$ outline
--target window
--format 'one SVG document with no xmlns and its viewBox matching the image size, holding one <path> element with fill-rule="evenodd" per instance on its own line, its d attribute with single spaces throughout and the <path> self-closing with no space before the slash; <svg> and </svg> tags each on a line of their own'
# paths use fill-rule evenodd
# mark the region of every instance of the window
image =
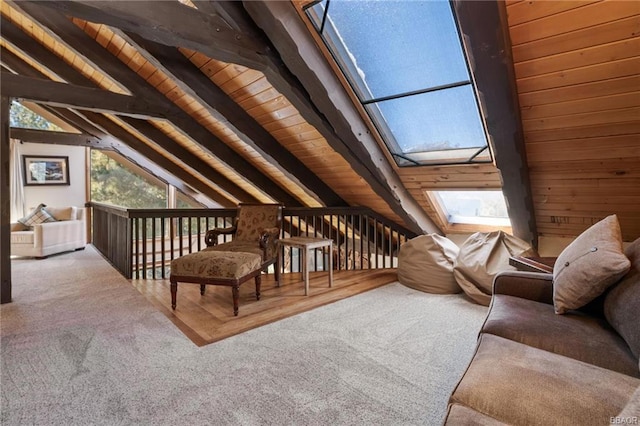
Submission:
<svg viewBox="0 0 640 426">
<path fill-rule="evenodd" d="M 456 223 L 475 224 L 495 226 L 511 226 L 504 197 L 501 191 L 430 191 L 442 209 L 449 223 Z"/>
<path fill-rule="evenodd" d="M 61 132 L 65 131 L 55 124 L 49 121 L 40 115 L 34 112 L 17 101 L 12 100 L 10 110 L 10 127 L 24 128 L 40 130 L 57 131 Z"/>
<path fill-rule="evenodd" d="M 97 150 L 91 150 L 91 200 L 98 202 L 129 208 L 167 208 L 167 202 L 166 187 L 157 185 L 136 174 L 120 163 Z"/>
<path fill-rule="evenodd" d="M 398 165 L 447 164 L 491 161 L 484 125 L 481 118 L 473 84 L 450 3 L 442 1 L 366 1 L 322 0 L 306 7 L 305 12 L 338 64 Z"/>
</svg>

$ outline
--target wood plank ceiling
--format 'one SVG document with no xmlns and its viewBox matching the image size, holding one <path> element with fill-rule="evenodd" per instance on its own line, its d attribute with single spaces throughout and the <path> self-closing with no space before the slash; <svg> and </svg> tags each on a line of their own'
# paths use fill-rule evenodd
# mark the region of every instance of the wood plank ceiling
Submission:
<svg viewBox="0 0 640 426">
<path fill-rule="evenodd" d="M 619 218 L 624 239 L 631 242 L 640 235 L 640 1 L 587 1 L 545 2 L 515 1 L 507 5 L 509 28 L 531 182 L 539 235 L 574 236 L 608 214 L 616 213 Z"/>
<path fill-rule="evenodd" d="M 47 106 L 48 110 L 95 137 L 105 146 L 130 158 L 137 151 L 184 182 L 185 186 L 227 207 L 243 201 L 280 201 L 289 206 L 363 205 L 416 232 L 469 232 L 480 228 L 449 226 L 426 191 L 456 189 L 502 189 L 506 175 L 493 164 L 398 168 L 379 140 L 366 149 L 346 142 L 354 135 L 338 135 L 295 76 L 283 65 L 276 50 L 239 3 L 192 2 L 160 2 L 155 6 L 142 2 L 2 2 L 1 49 L 2 66 L 21 75 L 112 92 L 145 100 L 154 109 L 167 111 L 166 119 L 119 114 Z M 537 233 L 546 236 L 574 236 L 607 214 L 618 213 L 625 241 L 640 237 L 640 51 L 640 3 L 624 1 L 570 1 L 510 1 L 500 6 L 506 13 L 515 75 Z M 181 44 L 185 32 L 164 33 L 177 6 L 207 15 L 200 41 L 194 37 Z M 300 20 L 298 1 L 287 5 L 292 20 Z M 137 23 L 122 17 L 143 10 L 149 11 Z"/>
</svg>

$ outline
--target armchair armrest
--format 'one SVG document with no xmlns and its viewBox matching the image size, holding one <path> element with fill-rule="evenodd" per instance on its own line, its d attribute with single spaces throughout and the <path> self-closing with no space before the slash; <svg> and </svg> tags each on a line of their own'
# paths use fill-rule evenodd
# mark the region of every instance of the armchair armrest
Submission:
<svg viewBox="0 0 640 426">
<path fill-rule="evenodd" d="M 493 293 L 519 297 L 543 303 L 553 304 L 553 275 L 548 273 L 540 273 L 516 271 L 500 272 L 495 278 L 493 285 Z"/>
<path fill-rule="evenodd" d="M 276 245 L 278 240 L 280 236 L 280 228 L 276 227 L 266 228 L 261 231 L 259 242 L 260 246 L 263 251 L 263 260 L 267 260 L 276 256 Z"/>
<path fill-rule="evenodd" d="M 207 247 L 215 246 L 218 242 L 218 237 L 221 235 L 234 235 L 238 227 L 234 225 L 230 227 L 224 228 L 215 228 L 208 230 L 205 234 L 204 240 Z"/>
</svg>

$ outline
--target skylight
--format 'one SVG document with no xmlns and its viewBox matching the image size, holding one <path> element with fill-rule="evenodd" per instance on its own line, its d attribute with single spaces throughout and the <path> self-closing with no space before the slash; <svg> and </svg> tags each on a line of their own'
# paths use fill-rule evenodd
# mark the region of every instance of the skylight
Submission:
<svg viewBox="0 0 640 426">
<path fill-rule="evenodd" d="M 451 5 L 445 1 L 375 1 L 321 0 L 307 7 L 305 11 L 336 61 L 394 157 L 398 165 L 446 164 L 491 161 L 484 125 L 480 117 L 475 91 L 461 44 Z"/>
<path fill-rule="evenodd" d="M 449 223 L 457 223 L 476 224 L 498 226 L 511 226 L 504 197 L 501 191 L 432 191 L 431 194 L 435 196 L 444 212 Z"/>
</svg>

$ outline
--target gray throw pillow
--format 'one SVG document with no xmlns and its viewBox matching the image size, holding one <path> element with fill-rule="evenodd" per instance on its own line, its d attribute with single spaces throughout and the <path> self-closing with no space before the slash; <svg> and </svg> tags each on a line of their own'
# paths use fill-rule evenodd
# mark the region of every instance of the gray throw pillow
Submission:
<svg viewBox="0 0 640 426">
<path fill-rule="evenodd" d="M 555 263 L 553 274 L 553 301 L 556 314 L 562 314 L 573 309 L 577 309 L 587 304 L 603 293 L 610 286 L 615 283 L 626 274 L 630 267 L 630 262 L 623 252 L 621 232 L 618 220 L 616 215 L 610 215 L 587 229 L 562 251 Z"/>
<path fill-rule="evenodd" d="M 632 352 L 636 357 L 640 358 L 640 237 L 625 249 L 625 254 L 629 259 L 631 263 L 631 267 L 629 271 L 622 279 L 619 283 L 612 287 L 606 296 L 604 303 L 604 311 L 605 317 L 612 327 L 619 333 L 629 346 Z"/>
</svg>

